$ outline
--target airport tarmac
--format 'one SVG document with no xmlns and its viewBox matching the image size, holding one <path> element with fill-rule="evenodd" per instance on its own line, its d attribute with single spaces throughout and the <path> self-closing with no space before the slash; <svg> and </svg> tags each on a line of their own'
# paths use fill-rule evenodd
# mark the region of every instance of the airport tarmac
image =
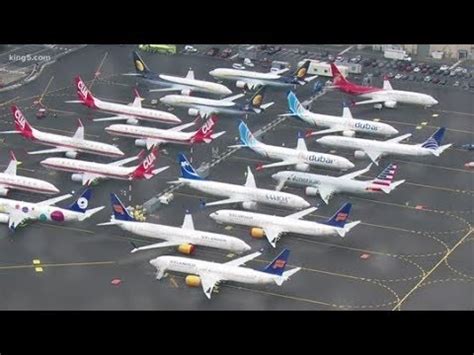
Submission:
<svg viewBox="0 0 474 355">
<path fill-rule="evenodd" d="M 183 275 L 171 274 L 157 282 L 149 260 L 159 255 L 178 254 L 174 248 L 158 249 L 131 254 L 132 242 L 144 246 L 151 241 L 125 233 L 116 226 L 99 227 L 95 225 L 109 219 L 111 212 L 109 194 L 115 191 L 126 205 L 139 205 L 170 187 L 166 182 L 178 177 L 177 152 L 185 152 L 196 167 L 226 152 L 227 145 L 236 144 L 238 117 L 221 116 L 216 129 L 228 132 L 211 144 L 188 147 L 167 145 L 162 149 L 158 167 L 169 165 L 169 169 L 150 180 L 130 183 L 123 181 L 102 181 L 94 190 L 92 206 L 106 205 L 105 209 L 85 222 L 60 225 L 36 223 L 11 233 L 5 224 L 0 226 L 0 309 L 36 309 L 216 310 L 233 309 L 267 310 L 362 310 L 473 309 L 474 266 L 472 261 L 474 236 L 472 227 L 473 171 L 463 167 L 465 163 L 473 160 L 473 153 L 459 149 L 460 144 L 473 143 L 474 124 L 473 93 L 452 87 L 433 87 L 416 82 L 399 81 L 391 83 L 394 88 L 427 92 L 441 102 L 430 110 L 407 105 L 379 111 L 368 105 L 351 108 L 354 117 L 390 123 L 402 133 L 414 133 L 408 142 L 421 143 L 441 125 L 448 127 L 444 142 L 456 145 L 437 158 L 385 158 L 365 176 L 374 177 L 390 160 L 399 164 L 398 178 L 407 180 L 389 195 L 348 196 L 336 194 L 327 206 L 317 197 L 304 197 L 312 204 L 319 205 L 319 209 L 305 219 L 321 221 L 330 216 L 346 201 L 354 203 L 350 219 L 363 221 L 344 238 L 331 238 L 284 235 L 273 249 L 265 239 L 251 239 L 248 228 L 219 226 L 207 215 L 221 208 L 201 208 L 200 199 L 211 201 L 215 199 L 186 188 L 176 189 L 173 201 L 148 217 L 147 221 L 180 226 L 186 209 L 192 210 L 196 228 L 224 233 L 241 238 L 263 254 L 246 266 L 260 269 L 284 248 L 292 250 L 288 264 L 304 268 L 280 287 L 223 283 L 209 301 L 200 289 L 186 286 Z M 131 139 L 111 137 L 103 130 L 110 122 L 92 122 L 92 118 L 108 116 L 65 101 L 77 99 L 72 78 L 79 73 L 98 98 L 125 103 L 133 101 L 133 89 L 136 85 L 145 99 L 144 106 L 151 107 L 150 100 L 159 96 L 148 92 L 149 87 L 136 78 L 120 75 L 133 71 L 131 55 L 134 46 L 106 46 L 92 45 L 79 50 L 46 67 L 38 80 L 0 95 L 0 130 L 11 130 L 13 126 L 9 105 L 16 103 L 34 127 L 57 133 L 73 134 L 77 118 L 82 118 L 87 138 L 116 144 L 129 156 L 139 151 Z M 38 163 L 48 156 L 28 156 L 25 151 L 44 149 L 17 136 L 1 136 L 0 169 L 8 163 L 8 150 L 13 149 L 22 164 L 18 167 L 21 174 L 42 178 L 56 185 L 64 193 L 81 190 L 81 185 L 70 180 L 70 174 L 46 170 Z M 264 161 L 252 151 L 241 148 L 211 168 L 209 178 L 218 181 L 243 184 L 247 165 L 254 170 L 257 186 L 274 189 L 275 183 L 271 178 L 276 169 L 255 172 L 256 165 Z M 169 56 L 145 53 L 141 55 L 152 71 L 183 76 L 191 66 L 197 79 L 211 80 L 208 71 L 220 66 L 230 67 L 231 63 L 222 59 L 193 55 Z M 298 130 L 303 131 L 309 128 L 299 120 L 288 118 L 260 137 L 265 143 L 295 147 Z M 251 130 L 255 131 L 277 119 L 278 114 L 287 112 L 285 90 L 269 89 L 265 101 L 275 101 L 275 105 L 262 115 L 252 115 L 245 119 Z M 340 115 L 345 94 L 329 91 L 312 103 L 312 111 Z M 235 255 L 214 249 L 198 247 L 192 258 L 223 262 L 231 260 Z M 9 198 L 39 201 L 48 197 L 12 191 Z M 368 160 L 355 160 L 351 151 L 334 152 L 349 158 L 360 170 L 369 164 Z M 39 99 L 49 112 L 48 117 L 39 120 L 34 117 L 38 107 L 33 103 Z M 295 89 L 302 102 L 310 96 L 311 85 Z M 263 207 L 262 212 L 283 216 L 292 212 L 286 210 Z M 184 109 L 174 109 L 174 113 L 186 122 L 193 120 Z M 329 152 L 312 139 L 307 139 L 308 149 Z M 82 156 L 85 160 L 111 161 L 102 157 Z M 285 188 L 289 192 L 304 196 L 303 189 Z M 313 169 L 314 172 L 337 175 L 335 171 Z M 236 94 L 239 90 L 230 83 L 225 83 Z M 122 281 L 118 286 L 111 283 L 116 279 Z"/>
</svg>

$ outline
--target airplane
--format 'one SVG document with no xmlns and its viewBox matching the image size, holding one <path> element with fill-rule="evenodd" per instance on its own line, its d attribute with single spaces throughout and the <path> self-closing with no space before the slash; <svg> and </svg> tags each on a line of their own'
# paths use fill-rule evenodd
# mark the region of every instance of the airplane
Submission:
<svg viewBox="0 0 474 355">
<path fill-rule="evenodd" d="M 220 95 L 224 96 L 232 94 L 232 91 L 224 85 L 208 81 L 200 80 L 195 79 L 194 72 L 191 68 L 185 77 L 181 77 L 162 74 L 157 74 L 150 71 L 146 64 L 136 51 L 133 51 L 133 59 L 136 73 L 129 73 L 123 75 L 138 76 L 153 84 L 163 86 L 166 88 L 148 90 L 151 92 L 158 92 L 179 91 L 183 95 L 190 95 L 195 92 L 210 94 Z"/>
<path fill-rule="evenodd" d="M 213 115 L 208 120 L 204 122 L 200 129 L 193 132 L 180 132 L 184 129 L 193 126 L 196 122 L 192 122 L 178 126 L 173 127 L 169 129 L 161 129 L 149 127 L 137 126 L 118 124 L 111 125 L 105 128 L 106 132 L 112 135 L 117 136 L 136 138 L 135 145 L 141 147 L 145 146 L 148 150 L 154 145 L 169 143 L 191 145 L 197 143 L 211 143 L 212 141 L 225 133 L 224 131 L 213 134 L 213 130 L 218 120 L 217 116 Z"/>
<path fill-rule="evenodd" d="M 262 156 L 280 160 L 279 162 L 257 166 L 257 170 L 268 168 L 295 166 L 296 170 L 303 171 L 309 171 L 310 167 L 314 166 L 334 169 L 345 170 L 353 168 L 354 164 L 347 159 L 336 155 L 308 151 L 303 137 L 298 133 L 297 149 L 292 148 L 276 146 L 265 144 L 257 140 L 250 131 L 245 123 L 242 120 L 239 125 L 239 129 L 241 145 L 232 145 L 231 148 L 236 147 L 248 147 L 258 154 Z"/>
<path fill-rule="evenodd" d="M 274 102 L 267 103 L 262 105 L 264 94 L 264 87 L 253 95 L 247 104 L 238 104 L 233 101 L 244 96 L 244 94 L 240 94 L 229 96 L 219 100 L 197 97 L 178 95 L 167 95 L 159 99 L 161 103 L 171 106 L 182 107 L 188 108 L 188 115 L 193 116 L 199 115 L 204 118 L 206 118 L 211 115 L 221 113 L 235 115 L 257 114 L 264 111 L 274 104 Z"/>
<path fill-rule="evenodd" d="M 354 227 L 360 223 L 360 221 L 346 223 L 352 206 L 351 203 L 345 203 L 334 215 L 325 222 L 316 222 L 300 219 L 309 214 L 315 211 L 318 207 L 312 207 L 283 217 L 251 212 L 235 210 L 219 210 L 210 214 L 210 217 L 220 224 L 226 223 L 243 225 L 252 227 L 251 234 L 253 237 L 260 238 L 265 235 L 269 243 L 275 248 L 277 242 L 284 233 L 292 233 L 313 236 L 332 236 L 337 235 L 343 237 Z"/>
<path fill-rule="evenodd" d="M 298 67 L 294 73 L 290 76 L 284 76 L 280 75 L 290 70 L 288 68 L 282 69 L 275 72 L 265 73 L 253 71 L 242 70 L 227 68 L 218 68 L 210 71 L 209 74 L 214 77 L 223 80 L 230 80 L 236 82 L 236 87 L 248 90 L 253 90 L 264 86 L 283 87 L 290 87 L 298 85 L 303 85 L 315 79 L 317 75 L 311 77 L 307 77 L 307 73 L 310 63 L 308 59 L 302 66 Z"/>
<path fill-rule="evenodd" d="M 438 101 L 431 96 L 426 94 L 415 92 L 398 90 L 394 90 L 387 78 L 384 78 L 383 88 L 368 86 L 358 85 L 348 81 L 333 62 L 331 64 L 331 68 L 333 80 L 332 86 L 343 92 L 363 98 L 368 98 L 368 100 L 355 102 L 355 105 L 372 104 L 376 104 L 376 108 L 382 108 L 382 105 L 388 108 L 395 108 L 398 103 L 421 105 L 425 107 L 430 107 L 439 103 Z"/>
<path fill-rule="evenodd" d="M 167 270 L 188 274 L 185 279 L 187 285 L 193 287 L 197 287 L 201 286 L 207 298 L 210 299 L 214 288 L 222 281 L 232 281 L 241 283 L 256 284 L 276 284 L 280 286 L 302 268 L 297 267 L 287 271 L 285 269 L 290 251 L 285 248 L 274 260 L 261 271 L 256 270 L 241 266 L 261 255 L 261 253 L 257 252 L 223 263 L 212 262 L 176 256 L 160 256 L 148 262 L 156 269 L 156 280 L 162 279 Z"/>
<path fill-rule="evenodd" d="M 304 108 L 299 101 L 294 93 L 290 91 L 287 96 L 289 109 L 290 113 L 281 115 L 279 116 L 291 116 L 296 117 L 313 126 L 320 127 L 325 127 L 326 129 L 310 132 L 312 131 L 307 132 L 306 137 L 331 133 L 337 133 L 341 132 L 343 136 L 353 137 L 357 133 L 363 133 L 376 135 L 380 135 L 388 137 L 398 134 L 398 130 L 391 126 L 385 123 L 371 121 L 353 118 L 350 109 L 344 104 L 342 117 L 330 115 L 314 113 Z"/>
<path fill-rule="evenodd" d="M 257 188 L 254 176 L 248 166 L 246 182 L 244 186 L 228 183 L 204 180 L 195 170 L 182 152 L 178 156 L 178 161 L 180 165 L 181 176 L 178 180 L 167 182 L 170 184 L 177 184 L 181 183 L 193 189 L 215 196 L 227 197 L 226 199 L 203 204 L 208 207 L 229 204 L 242 204 L 244 209 L 257 209 L 260 204 L 262 204 L 293 209 L 300 209 L 308 207 L 310 204 L 302 198 L 296 195 L 283 192 Z"/>
<path fill-rule="evenodd" d="M 65 102 L 70 103 L 81 103 L 90 108 L 104 112 L 116 114 L 115 116 L 103 118 L 94 119 L 95 122 L 106 121 L 115 121 L 126 120 L 128 124 L 137 124 L 140 120 L 170 124 L 177 124 L 182 122 L 178 117 L 171 113 L 163 111 L 152 109 L 142 107 L 141 102 L 143 100 L 139 95 L 138 91 L 135 88 L 135 100 L 130 105 L 121 104 L 100 100 L 92 95 L 83 81 L 80 76 L 76 76 L 75 79 L 76 87 L 79 100 L 70 100 Z"/>
<path fill-rule="evenodd" d="M 373 164 L 371 164 L 364 169 L 340 176 L 339 177 L 290 171 L 283 171 L 273 174 L 272 178 L 278 182 L 276 189 L 278 192 L 286 185 L 305 187 L 305 194 L 309 196 L 315 196 L 319 194 L 322 200 L 328 205 L 329 199 L 335 194 L 339 193 L 360 194 L 367 194 L 381 192 L 388 194 L 401 184 L 406 180 L 394 181 L 393 180 L 397 171 L 397 165 L 391 162 L 375 179 L 367 180 L 366 181 L 354 180 L 354 178 L 368 172 Z"/>
<path fill-rule="evenodd" d="M 330 136 L 322 137 L 316 140 L 319 144 L 339 148 L 356 149 L 354 154 L 357 159 L 362 159 L 368 156 L 377 166 L 378 164 L 378 159 L 383 156 L 391 155 L 406 156 L 426 156 L 433 155 L 437 157 L 453 144 L 440 145 L 446 129 L 443 127 L 439 129 L 423 143 L 412 145 L 399 143 L 410 137 L 411 133 L 383 141 L 371 140 L 352 137 Z"/>
<path fill-rule="evenodd" d="M 54 206 L 57 203 L 73 196 L 69 194 L 35 203 L 20 201 L 9 199 L 0 198 L 0 223 L 7 223 L 9 228 L 13 230 L 28 221 L 35 220 L 57 222 L 82 221 L 92 216 L 104 208 L 104 205 L 93 209 L 88 209 L 89 201 L 92 195 L 92 190 L 89 188 L 82 192 L 80 196 L 73 204 L 66 208 L 62 208 Z"/>
<path fill-rule="evenodd" d="M 153 170 L 159 153 L 155 146 L 149 154 L 144 157 L 139 165 L 130 167 L 123 167 L 123 165 L 140 158 L 146 154 L 142 151 L 139 155 L 110 163 L 106 164 L 81 160 L 76 160 L 65 158 L 48 158 L 40 162 L 41 165 L 50 169 L 69 172 L 73 173 L 71 177 L 72 181 L 80 182 L 84 185 L 89 185 L 93 182 L 98 179 L 108 178 L 120 180 L 127 180 L 129 181 L 143 179 L 149 179 L 170 167 L 168 166 Z"/>
<path fill-rule="evenodd" d="M 12 106 L 11 109 L 13 115 L 15 127 L 15 131 L 6 131 L 0 132 L 0 134 L 20 134 L 24 137 L 37 143 L 55 147 L 56 148 L 29 152 L 27 153 L 31 155 L 55 153 L 65 153 L 66 157 L 74 159 L 79 152 L 112 157 L 122 157 L 124 154 L 120 149 L 113 145 L 84 139 L 84 128 L 80 118 L 78 121 L 78 128 L 72 137 L 43 132 L 33 128 L 24 116 L 20 109 L 16 106 Z"/>
<path fill-rule="evenodd" d="M 114 215 L 109 222 L 98 224 L 100 226 L 113 225 L 117 225 L 123 230 L 128 231 L 136 235 L 157 239 L 161 239 L 166 241 L 140 247 L 136 247 L 130 252 L 133 253 L 143 250 L 176 246 L 181 253 L 190 254 L 194 251 L 195 246 L 203 246 L 231 251 L 241 253 L 252 249 L 249 245 L 237 238 L 221 234 L 195 230 L 192 215 L 187 211 L 182 226 L 178 227 L 136 221 L 134 217 L 132 217 L 118 197 L 112 193 L 111 196 L 112 207 Z"/>
<path fill-rule="evenodd" d="M 11 159 L 7 167 L 4 172 L 0 172 L 0 196 L 6 196 L 10 190 L 19 190 L 38 193 L 43 194 L 55 194 L 60 192 L 60 190 L 54 186 L 54 185 L 43 180 L 22 176 L 17 175 L 17 165 L 21 164 L 17 160 L 13 152 L 11 150 L 10 155 Z"/>
</svg>

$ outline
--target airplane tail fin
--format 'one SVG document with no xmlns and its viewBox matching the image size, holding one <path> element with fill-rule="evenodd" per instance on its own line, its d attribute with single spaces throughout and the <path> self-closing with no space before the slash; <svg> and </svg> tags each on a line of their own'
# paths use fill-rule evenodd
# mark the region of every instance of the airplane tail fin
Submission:
<svg viewBox="0 0 474 355">
<path fill-rule="evenodd" d="M 216 115 L 212 115 L 208 120 L 204 122 L 202 126 L 195 132 L 191 139 L 191 143 L 211 143 L 214 138 L 213 136 L 214 128 L 218 121 L 218 117 Z"/>
<path fill-rule="evenodd" d="M 95 100 L 92 94 L 87 87 L 79 75 L 75 77 L 75 80 L 77 92 L 79 99 L 82 103 L 88 107 L 93 108 L 95 107 Z"/>
<path fill-rule="evenodd" d="M 333 63 L 331 63 L 331 69 L 333 81 L 333 85 L 337 86 L 340 85 L 348 83 L 347 79 L 344 76 L 339 70 L 335 64 Z"/>
<path fill-rule="evenodd" d="M 147 74 L 151 72 L 145 63 L 139 55 L 137 51 L 133 51 L 133 60 L 136 72 L 139 74 Z"/>
<path fill-rule="evenodd" d="M 437 131 L 424 142 L 421 145 L 421 147 L 431 150 L 433 154 L 433 155 L 438 156 L 445 150 L 451 146 L 453 144 L 449 144 L 441 146 L 441 143 L 443 139 L 446 129 L 445 127 L 440 127 Z"/>
<path fill-rule="evenodd" d="M 90 200 L 92 196 L 92 189 L 90 188 L 86 188 L 81 194 L 77 200 L 66 209 L 68 209 L 72 211 L 83 213 L 85 213 L 87 210 L 89 203 Z"/>
<path fill-rule="evenodd" d="M 352 207 L 352 203 L 345 203 L 333 216 L 326 221 L 326 224 L 332 226 L 340 228 L 344 228 L 345 225 L 350 213 Z"/>
<path fill-rule="evenodd" d="M 15 127 L 15 130 L 18 132 L 23 136 L 27 138 L 33 138 L 33 129 L 32 127 L 24 116 L 20 109 L 15 105 L 14 104 L 11 108 L 11 110 L 13 115 Z"/>
<path fill-rule="evenodd" d="M 239 132 L 240 138 L 242 145 L 246 146 L 251 148 L 252 147 L 256 145 L 261 144 L 260 143 L 254 136 L 247 126 L 242 120 L 239 125 Z"/>
<path fill-rule="evenodd" d="M 371 182 L 369 189 L 372 191 L 382 191 L 388 194 L 398 186 L 406 180 L 397 181 L 393 181 L 397 172 L 398 166 L 393 163 L 389 163 L 385 169 L 374 179 Z"/>
<path fill-rule="evenodd" d="M 308 70 L 311 62 L 309 61 L 311 60 L 306 60 L 302 65 L 297 68 L 293 74 L 294 79 L 298 80 L 304 80 L 308 73 Z"/>
<path fill-rule="evenodd" d="M 255 110 L 259 110 L 261 107 L 263 102 L 265 91 L 265 85 L 255 92 L 255 93 L 251 98 L 249 102 L 250 107 Z"/>
<path fill-rule="evenodd" d="M 151 178 L 160 172 L 167 169 L 169 166 L 162 168 L 154 170 L 155 165 L 159 155 L 158 147 L 154 146 L 151 150 L 145 157 L 132 173 L 132 179 L 149 179 Z"/>
<path fill-rule="evenodd" d="M 179 153 L 178 156 L 178 161 L 180 165 L 180 166 L 181 177 L 188 179 L 198 180 L 202 180 L 202 177 L 200 176 L 189 162 L 186 157 L 183 153 Z"/>
<path fill-rule="evenodd" d="M 263 271 L 267 273 L 272 274 L 279 276 L 282 276 L 285 270 L 290 251 L 288 249 L 284 249 L 274 260 L 263 269 Z"/>
<path fill-rule="evenodd" d="M 290 112 L 295 115 L 301 118 L 302 118 L 303 114 L 307 111 L 302 105 L 296 96 L 292 91 L 289 91 L 288 96 L 287 94 L 288 105 Z"/>
<path fill-rule="evenodd" d="M 115 220 L 128 221 L 135 221 L 135 218 L 131 216 L 127 209 L 125 207 L 116 194 L 112 193 L 111 194 L 111 202 Z"/>
</svg>

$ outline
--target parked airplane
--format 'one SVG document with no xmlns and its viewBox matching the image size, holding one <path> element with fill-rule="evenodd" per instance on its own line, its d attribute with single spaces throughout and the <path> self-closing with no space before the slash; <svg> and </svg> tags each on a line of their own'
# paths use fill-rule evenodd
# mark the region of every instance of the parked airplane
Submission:
<svg viewBox="0 0 474 355">
<path fill-rule="evenodd" d="M 224 223 L 244 225 L 251 227 L 251 235 L 259 239 L 265 235 L 270 244 L 276 248 L 276 243 L 284 233 L 292 233 L 313 236 L 332 236 L 337 235 L 343 237 L 354 227 L 361 221 L 346 223 L 352 206 L 351 203 L 346 203 L 329 219 L 323 223 L 314 222 L 300 219 L 316 210 L 316 206 L 289 215 L 284 217 L 244 211 L 234 210 L 220 210 L 210 214 L 210 217 L 220 224 Z"/>
<path fill-rule="evenodd" d="M 333 81 L 332 85 L 341 91 L 352 95 L 356 95 L 362 98 L 368 98 L 368 100 L 356 102 L 355 105 L 370 104 L 378 104 L 380 109 L 382 104 L 388 108 L 395 108 L 398 103 L 422 105 L 422 106 L 429 107 L 438 104 L 438 101 L 431 96 L 426 94 L 415 92 L 398 90 L 394 90 L 389 82 L 386 78 L 384 79 L 383 88 L 368 86 L 358 85 L 348 81 L 333 62 L 331 65 Z"/>
<path fill-rule="evenodd" d="M 398 186 L 405 182 L 405 180 L 393 181 L 397 170 L 397 165 L 391 162 L 375 179 L 367 180 L 366 181 L 354 180 L 354 178 L 363 174 L 369 171 L 372 164 L 364 169 L 340 176 L 339 177 L 290 171 L 283 171 L 273 174 L 272 178 L 278 182 L 276 189 L 279 192 L 286 184 L 292 186 L 305 187 L 305 194 L 309 196 L 315 196 L 319 194 L 322 200 L 328 205 L 329 199 L 335 194 L 341 193 L 356 194 L 369 194 L 383 191 L 384 193 L 388 194 Z"/>
<path fill-rule="evenodd" d="M 290 70 L 286 68 L 275 72 L 265 73 L 253 71 L 242 70 L 227 68 L 218 68 L 209 72 L 210 75 L 218 79 L 235 81 L 238 88 L 241 88 L 251 90 L 265 86 L 288 87 L 299 85 L 304 85 L 317 77 L 317 75 L 311 77 L 307 77 L 307 73 L 310 63 L 308 59 L 302 66 L 298 67 L 294 73 L 290 76 L 284 76 L 280 75 Z"/>
<path fill-rule="evenodd" d="M 59 189 L 57 189 L 54 185 L 43 180 L 22 176 L 17 175 L 17 165 L 21 164 L 17 160 L 13 152 L 11 150 L 10 155 L 11 159 L 7 167 L 4 172 L 0 172 L 0 196 L 6 196 L 10 190 L 19 190 L 44 194 L 54 194 L 59 193 Z"/>
<path fill-rule="evenodd" d="M 156 239 L 161 239 L 166 241 L 140 247 L 136 247 L 131 251 L 132 253 L 143 250 L 177 246 L 180 253 L 191 254 L 197 245 L 226 250 L 239 253 L 250 250 L 252 248 L 240 239 L 230 236 L 214 233 L 195 230 L 191 213 L 186 213 L 182 226 L 178 227 L 136 221 L 134 217 L 132 217 L 118 197 L 112 193 L 111 195 L 112 207 L 114 215 L 109 222 L 99 224 L 99 226 L 110 225 L 116 225 L 124 230 L 140 236 Z"/>
<path fill-rule="evenodd" d="M 86 189 L 73 204 L 66 208 L 61 208 L 54 206 L 57 203 L 73 196 L 69 194 L 35 203 L 0 198 L 0 223 L 7 223 L 9 228 L 13 230 L 28 221 L 36 220 L 58 222 L 82 221 L 90 217 L 104 208 L 104 206 L 91 209 L 87 209 L 92 195 L 92 189 Z"/>
<path fill-rule="evenodd" d="M 16 131 L 6 131 L 0 132 L 0 134 L 20 134 L 24 137 L 37 143 L 55 147 L 56 148 L 29 152 L 27 153 L 33 155 L 37 154 L 58 153 L 64 153 L 69 158 L 76 158 L 79 152 L 114 157 L 119 157 L 125 155 L 120 149 L 113 145 L 103 143 L 84 139 L 84 128 L 80 119 L 78 121 L 79 127 L 73 136 L 71 137 L 39 131 L 31 126 L 17 106 L 11 106 Z"/>
<path fill-rule="evenodd" d="M 73 173 L 71 177 L 72 181 L 80 182 L 84 185 L 89 185 L 97 179 L 109 178 L 114 179 L 131 181 L 141 179 L 149 179 L 170 167 L 168 166 L 153 170 L 159 154 L 158 150 L 155 146 L 138 166 L 126 167 L 121 166 L 138 159 L 145 155 L 142 151 L 138 156 L 132 157 L 106 164 L 86 161 L 63 158 L 47 158 L 39 163 L 43 166 L 55 170 L 64 171 Z"/>
<path fill-rule="evenodd" d="M 435 133 L 424 142 L 420 144 L 411 145 L 399 143 L 412 135 L 407 134 L 384 141 L 371 140 L 353 137 L 327 136 L 315 140 L 320 144 L 333 147 L 351 149 L 355 149 L 355 157 L 360 159 L 368 157 L 378 166 L 378 159 L 382 156 L 392 155 L 405 156 L 427 156 L 431 155 L 438 156 L 453 144 L 449 144 L 440 146 L 443 137 L 446 129 L 443 127 L 438 129 Z"/>
<path fill-rule="evenodd" d="M 219 283 L 223 281 L 232 281 L 241 283 L 258 284 L 276 284 L 280 286 L 294 274 L 300 270 L 300 267 L 285 271 L 285 267 L 289 256 L 289 250 L 284 249 L 272 262 L 261 271 L 256 270 L 241 266 L 261 255 L 260 251 L 223 263 L 219 263 L 174 256 L 160 256 L 154 259 L 150 260 L 150 264 L 156 268 L 156 279 L 163 278 L 165 271 L 169 270 L 187 274 L 185 281 L 188 286 L 197 287 L 201 286 L 207 298 L 210 299 L 214 288 Z"/>
<path fill-rule="evenodd" d="M 173 114 L 168 112 L 152 109 L 142 107 L 141 103 L 142 99 L 139 95 L 137 90 L 135 90 L 135 98 L 134 102 L 128 105 L 115 103 L 104 101 L 94 97 L 80 77 L 76 75 L 75 80 L 79 100 L 71 100 L 65 102 L 72 103 L 81 103 L 90 108 L 104 112 L 116 114 L 115 116 L 96 119 L 93 121 L 110 121 L 125 120 L 130 124 L 137 124 L 140 120 L 170 124 L 176 124 L 181 123 L 181 120 Z"/>
<path fill-rule="evenodd" d="M 200 129 L 193 132 L 180 132 L 183 130 L 196 124 L 193 122 L 173 127 L 169 129 L 161 129 L 149 127 L 116 124 L 106 127 L 105 129 L 109 134 L 117 136 L 136 138 L 135 145 L 143 147 L 146 146 L 148 150 L 154 145 L 169 143 L 191 145 L 197 143 L 211 143 L 212 141 L 225 133 L 225 131 L 214 133 L 214 127 L 218 120 L 217 116 L 211 116 L 208 120 L 204 122 Z"/>
<path fill-rule="evenodd" d="M 290 91 L 287 96 L 289 109 L 291 113 L 282 115 L 280 116 L 295 116 L 305 122 L 313 126 L 320 127 L 325 127 L 326 129 L 307 133 L 305 137 L 330 133 L 337 133 L 341 132 L 343 136 L 353 136 L 357 133 L 361 133 L 386 136 L 389 137 L 398 134 L 398 130 L 385 123 L 371 121 L 359 119 L 354 119 L 349 108 L 345 105 L 344 105 L 342 117 L 330 115 L 314 113 L 304 108 L 299 101 L 294 93 Z"/>
<path fill-rule="evenodd" d="M 239 125 L 239 129 L 241 145 L 234 145 L 229 147 L 247 147 L 251 149 L 261 156 L 281 160 L 280 162 L 262 165 L 258 166 L 257 170 L 269 168 L 292 166 L 301 171 L 309 171 L 310 167 L 314 166 L 333 169 L 345 170 L 353 168 L 354 164 L 347 159 L 336 155 L 308 151 L 303 137 L 299 133 L 296 149 L 265 144 L 257 140 L 250 131 L 245 123 L 242 120 Z"/>
<path fill-rule="evenodd" d="M 149 69 L 143 60 L 135 50 L 133 53 L 133 59 L 136 73 L 123 74 L 125 75 L 138 76 L 153 84 L 155 84 L 166 87 L 161 89 L 154 89 L 149 92 L 156 92 L 179 91 L 183 95 L 189 95 L 192 93 L 196 92 L 219 95 L 229 95 L 233 92 L 224 85 L 208 81 L 200 80 L 195 79 L 194 72 L 191 68 L 185 77 L 181 77 L 155 73 L 149 70 Z"/>
<path fill-rule="evenodd" d="M 196 172 L 187 159 L 181 152 L 178 156 L 181 172 L 181 177 L 176 181 L 167 182 L 171 184 L 181 183 L 193 189 L 215 196 L 227 197 L 226 199 L 204 204 L 208 207 L 227 204 L 242 204 L 243 208 L 248 209 L 257 209 L 260 204 L 264 204 L 269 205 L 293 209 L 300 209 L 308 207 L 310 204 L 299 196 L 283 192 L 277 192 L 272 190 L 257 188 L 254 177 L 249 167 L 247 169 L 247 178 L 244 186 L 234 184 L 212 181 L 206 181 Z"/>
<path fill-rule="evenodd" d="M 262 112 L 274 104 L 273 102 L 262 104 L 264 96 L 264 87 L 254 94 L 247 104 L 238 104 L 233 101 L 244 96 L 244 94 L 239 94 L 227 97 L 219 100 L 197 97 L 178 95 L 167 95 L 159 99 L 164 104 L 172 106 L 188 108 L 188 114 L 192 116 L 200 115 L 201 117 L 206 118 L 211 115 L 221 113 L 235 115 L 244 115 L 257 113 L 257 114 Z"/>
</svg>

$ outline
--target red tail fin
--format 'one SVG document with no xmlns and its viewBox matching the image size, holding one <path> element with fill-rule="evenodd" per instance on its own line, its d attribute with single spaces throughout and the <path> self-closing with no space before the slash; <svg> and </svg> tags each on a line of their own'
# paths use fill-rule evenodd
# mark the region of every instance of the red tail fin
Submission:
<svg viewBox="0 0 474 355">
<path fill-rule="evenodd" d="M 211 137 L 213 133 L 215 125 L 217 124 L 218 119 L 216 115 L 212 115 L 208 120 L 204 122 L 200 129 L 195 132 L 191 139 L 191 143 L 203 143 L 201 142 L 209 143 L 212 141 L 212 137 Z"/>
<path fill-rule="evenodd" d="M 30 139 L 33 138 L 33 129 L 20 110 L 17 106 L 13 105 L 11 108 L 12 113 L 14 118 L 15 128 L 18 132 L 19 132 L 25 137 Z"/>
<path fill-rule="evenodd" d="M 159 155 L 159 150 L 155 147 L 153 147 L 153 148 L 149 154 L 145 157 L 141 163 L 135 170 L 132 174 L 132 178 L 135 179 L 141 179 L 145 178 L 147 179 L 151 177 L 152 175 L 152 171 L 154 167 Z"/>
<path fill-rule="evenodd" d="M 343 74 L 342 74 L 334 63 L 331 63 L 331 69 L 333 80 L 333 84 L 335 85 L 339 85 L 344 84 L 348 82 L 345 78 Z"/>
<path fill-rule="evenodd" d="M 94 109 L 95 105 L 94 98 L 83 81 L 80 76 L 76 76 L 75 79 L 76 87 L 78 96 L 81 101 L 87 106 Z"/>
</svg>

